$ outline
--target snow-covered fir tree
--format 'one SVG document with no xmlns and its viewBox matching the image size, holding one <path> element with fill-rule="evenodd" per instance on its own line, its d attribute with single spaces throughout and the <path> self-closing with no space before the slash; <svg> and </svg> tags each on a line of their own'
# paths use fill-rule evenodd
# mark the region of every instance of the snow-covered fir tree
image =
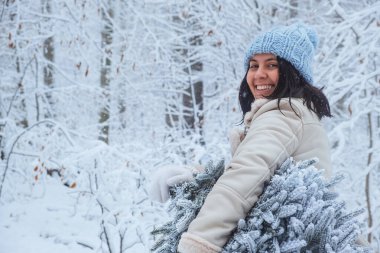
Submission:
<svg viewBox="0 0 380 253">
<path fill-rule="evenodd" d="M 360 232 L 359 224 L 355 218 L 364 210 L 350 212 L 346 210 L 344 201 L 338 200 L 338 194 L 331 189 L 341 180 L 343 176 L 339 176 L 328 182 L 324 178 L 321 170 L 316 169 L 313 165 L 318 160 L 312 159 L 296 163 L 290 157 L 275 173 L 271 180 L 267 182 L 262 195 L 246 217 L 238 222 L 237 227 L 228 243 L 223 247 L 223 252 L 310 252 L 371 252 L 367 249 L 355 243 Z M 186 231 L 191 221 L 195 218 L 208 194 L 219 177 L 223 174 L 224 168 L 223 163 L 219 163 L 215 166 L 209 163 L 204 173 L 197 174 L 192 181 L 183 183 L 172 188 L 172 197 L 169 209 L 174 219 L 154 230 L 152 234 L 161 236 L 153 248 L 154 252 L 176 252 L 177 247 L 181 234 Z"/>
<path fill-rule="evenodd" d="M 180 184 L 171 188 L 171 198 L 169 207 L 169 211 L 174 219 L 153 230 L 152 234 L 154 235 L 161 236 L 151 250 L 160 253 L 176 252 L 179 240 L 182 233 L 186 231 L 191 221 L 195 218 L 203 204 L 205 199 L 215 183 L 224 171 L 224 162 L 222 161 L 215 166 L 210 162 L 206 167 L 204 173 L 199 173 L 194 176 L 194 180 Z"/>
</svg>

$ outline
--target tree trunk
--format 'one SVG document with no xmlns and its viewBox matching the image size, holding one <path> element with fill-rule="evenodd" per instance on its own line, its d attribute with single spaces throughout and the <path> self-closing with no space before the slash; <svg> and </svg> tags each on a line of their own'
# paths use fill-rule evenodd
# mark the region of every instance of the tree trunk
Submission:
<svg viewBox="0 0 380 253">
<path fill-rule="evenodd" d="M 371 182 L 370 180 L 371 170 L 369 170 L 367 176 L 366 174 L 365 187 L 365 191 L 367 207 L 368 217 L 368 228 L 372 228 L 373 223 L 372 219 L 371 200 L 370 190 Z M 368 150 L 372 150 L 373 146 L 373 137 L 372 124 L 371 113 L 368 113 L 367 116 L 368 120 L 369 140 L 369 145 Z M 372 151 L 371 151 L 368 155 L 367 164 L 367 166 L 370 166 L 372 161 Z M 372 234 L 370 231 L 368 234 L 368 242 L 371 243 L 372 238 Z"/>
<path fill-rule="evenodd" d="M 191 59 L 188 63 L 188 67 L 184 70 L 189 74 L 189 87 L 184 91 L 186 92 L 183 96 L 183 105 L 186 111 L 184 113 L 184 119 L 187 126 L 201 136 L 203 136 L 202 126 L 203 116 L 203 80 L 194 80 L 194 76 L 203 70 L 203 66 L 202 62 L 198 61 L 191 61 Z M 201 38 L 197 37 L 190 38 L 190 47 L 194 47 L 201 46 L 202 42 Z M 203 138 L 201 138 L 200 143 L 204 144 Z M 186 55 L 187 59 L 191 56 Z"/>
<path fill-rule="evenodd" d="M 199 34 L 199 29 L 200 25 L 192 12 L 192 5 L 194 1 L 190 1 L 188 12 L 179 14 L 180 16 L 174 17 L 174 22 L 181 23 L 181 26 L 187 31 L 193 31 L 193 35 L 184 39 L 183 48 L 175 50 L 180 60 L 179 64 L 184 66 L 183 70 L 187 76 L 187 87 L 183 89 L 184 93 L 178 98 L 181 100 L 182 106 L 179 104 L 168 104 L 167 107 L 166 122 L 168 126 L 173 127 L 179 125 L 185 127 L 185 135 L 196 134 L 199 136 L 199 143 L 204 144 L 203 135 L 203 81 L 199 79 L 199 72 L 203 72 L 203 64 L 198 56 L 200 47 L 202 46 L 202 39 Z M 175 99 L 173 103 L 177 103 Z"/>
<path fill-rule="evenodd" d="M 290 0 L 290 7 L 291 5 L 290 12 L 290 18 L 295 18 L 298 14 L 297 10 L 298 6 L 298 0 Z"/>
<path fill-rule="evenodd" d="M 43 73 L 44 77 L 43 78 L 46 89 L 49 90 L 53 88 L 53 67 L 51 63 L 54 62 L 54 55 L 55 57 L 54 48 L 54 41 L 53 37 L 49 37 L 44 41 L 43 46 L 43 56 L 47 62 L 47 63 L 43 68 Z M 51 15 L 52 13 L 51 0 L 42 0 L 42 13 L 47 13 L 45 14 Z M 50 109 L 53 105 L 52 97 L 52 93 L 48 90 L 45 94 L 47 100 L 48 106 Z M 49 109 L 45 111 L 45 118 L 49 117 L 53 117 L 52 113 L 54 111 Z"/>
<path fill-rule="evenodd" d="M 104 104 L 100 111 L 100 116 L 99 120 L 100 126 L 100 132 L 99 139 L 105 142 L 105 143 L 109 143 L 109 120 L 110 116 L 109 109 L 110 83 L 111 67 L 112 63 L 111 58 L 111 51 L 110 47 L 112 43 L 112 38 L 113 28 L 111 23 L 110 18 L 113 18 L 113 11 L 110 5 L 111 2 L 108 2 L 108 6 L 104 7 L 107 9 L 102 9 L 102 18 L 104 22 L 104 26 L 101 32 L 101 44 L 104 51 L 104 54 L 101 60 L 100 83 L 103 94 Z"/>
</svg>

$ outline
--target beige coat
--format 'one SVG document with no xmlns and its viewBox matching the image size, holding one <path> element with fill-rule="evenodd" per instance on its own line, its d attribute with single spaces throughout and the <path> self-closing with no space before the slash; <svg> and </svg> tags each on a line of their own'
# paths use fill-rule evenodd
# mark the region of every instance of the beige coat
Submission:
<svg viewBox="0 0 380 253">
<path fill-rule="evenodd" d="M 245 217 L 247 213 L 257 200 L 263 190 L 264 182 L 272 176 L 275 169 L 289 157 L 293 157 L 297 161 L 316 157 L 320 160 L 316 167 L 325 169 L 325 174 L 328 178 L 331 173 L 330 151 L 326 133 L 317 116 L 304 105 L 301 99 L 292 98 L 293 111 L 287 99 L 282 99 L 280 103 L 280 112 L 277 105 L 277 100 L 258 99 L 252 105 L 252 110 L 246 114 L 245 123 L 249 129 L 245 137 L 238 147 L 227 169 L 217 182 L 207 197 L 198 215 L 191 223 L 187 232 L 182 235 L 178 248 L 179 253 L 201 253 L 220 252 L 237 224 L 238 220 Z"/>
</svg>

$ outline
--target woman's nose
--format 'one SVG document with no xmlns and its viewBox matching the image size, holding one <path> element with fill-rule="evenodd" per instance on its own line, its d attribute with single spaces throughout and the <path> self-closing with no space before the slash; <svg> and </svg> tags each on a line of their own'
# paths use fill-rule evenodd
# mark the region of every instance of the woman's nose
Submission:
<svg viewBox="0 0 380 253">
<path fill-rule="evenodd" d="M 256 72 L 255 74 L 255 78 L 258 79 L 265 78 L 266 76 L 266 72 L 264 68 L 263 67 L 259 67 Z"/>
</svg>

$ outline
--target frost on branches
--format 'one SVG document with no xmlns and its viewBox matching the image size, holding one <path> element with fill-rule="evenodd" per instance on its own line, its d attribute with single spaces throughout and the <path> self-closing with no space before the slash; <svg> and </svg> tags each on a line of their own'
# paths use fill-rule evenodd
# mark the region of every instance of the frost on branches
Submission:
<svg viewBox="0 0 380 253">
<path fill-rule="evenodd" d="M 173 253 L 177 252 L 177 247 L 182 233 L 186 231 L 191 221 L 195 218 L 204 202 L 205 199 L 215 183 L 224 171 L 224 162 L 222 161 L 215 166 L 211 162 L 205 167 L 205 172 L 194 175 L 194 180 L 186 182 L 171 188 L 171 200 L 169 208 L 173 220 L 156 229 L 151 233 L 154 235 L 162 235 L 153 247 L 152 251 L 163 253 L 173 252 Z"/>
<path fill-rule="evenodd" d="M 367 250 L 354 243 L 360 232 L 358 223 L 354 218 L 363 211 L 348 212 L 345 209 L 345 203 L 337 199 L 338 194 L 330 189 L 343 178 L 337 177 L 329 182 L 325 182 L 321 171 L 312 166 L 317 160 L 308 160 L 296 163 L 290 158 L 277 170 L 258 201 L 245 218 L 240 220 L 234 235 L 224 248 L 224 252 L 327 252 L 369 252 Z"/>
<path fill-rule="evenodd" d="M 327 252 L 371 252 L 366 248 L 360 246 L 355 242 L 360 232 L 359 222 L 355 219 L 363 210 L 348 212 L 345 207 L 345 203 L 337 199 L 338 194 L 332 191 L 332 187 L 341 181 L 342 177 L 337 177 L 329 182 L 325 181 L 320 170 L 316 169 L 313 165 L 318 160 L 314 159 L 296 163 L 290 157 L 276 172 L 264 189 L 263 193 L 255 205 L 250 211 L 245 219 L 240 220 L 230 240 L 223 248 L 223 252 Z M 177 252 L 177 247 L 181 234 L 186 231 L 191 221 L 195 218 L 208 194 L 219 177 L 223 174 L 224 168 L 222 161 L 215 166 L 210 163 L 204 173 L 197 174 L 192 182 L 186 182 L 173 188 L 169 210 L 172 214 L 173 220 L 154 230 L 152 234 L 161 236 L 154 246 L 152 250 L 156 252 Z"/>
</svg>

